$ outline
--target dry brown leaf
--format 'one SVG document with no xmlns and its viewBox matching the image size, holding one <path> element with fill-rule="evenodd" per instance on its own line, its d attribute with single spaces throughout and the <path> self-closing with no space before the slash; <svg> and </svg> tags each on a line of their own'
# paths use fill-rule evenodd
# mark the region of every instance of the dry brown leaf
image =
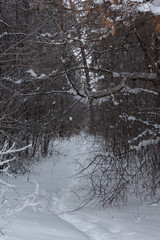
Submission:
<svg viewBox="0 0 160 240">
<path fill-rule="evenodd" d="M 101 16 L 104 16 L 104 11 L 103 7 L 100 7 L 99 10 Z"/>
<path fill-rule="evenodd" d="M 112 22 L 108 19 L 104 17 L 102 17 L 102 23 L 107 29 L 111 29 L 114 24 L 113 22 Z"/>
<path fill-rule="evenodd" d="M 157 24 L 155 29 L 157 33 L 160 33 L 160 23 L 158 24 Z"/>
<path fill-rule="evenodd" d="M 118 4 L 119 2 L 119 0 L 113 0 L 114 5 L 115 4 Z"/>
<path fill-rule="evenodd" d="M 153 22 L 155 26 L 155 30 L 158 34 L 160 31 L 160 16 L 155 16 L 155 17 Z"/>
<path fill-rule="evenodd" d="M 113 24 L 111 32 L 112 36 L 114 36 L 116 31 L 115 26 Z"/>
</svg>

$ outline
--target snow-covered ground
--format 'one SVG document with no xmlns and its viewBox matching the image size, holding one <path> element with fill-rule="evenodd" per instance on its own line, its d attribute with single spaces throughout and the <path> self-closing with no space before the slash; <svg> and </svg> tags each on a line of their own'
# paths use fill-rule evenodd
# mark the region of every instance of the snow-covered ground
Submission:
<svg viewBox="0 0 160 240">
<path fill-rule="evenodd" d="M 7 215 L 1 207 L 1 214 L 6 214 L 0 218 L 0 229 L 2 232 L 0 240 L 88 240 L 160 240 L 160 204 L 151 204 L 136 202 L 135 201 L 125 204 L 120 207 L 110 207 L 105 210 L 87 206 L 84 208 L 74 211 L 80 202 L 79 197 L 73 191 L 79 183 L 74 175 L 75 167 L 74 160 L 79 159 L 84 160 L 92 149 L 91 143 L 86 139 L 83 140 L 78 137 L 76 137 L 60 142 L 56 141 L 55 145 L 56 151 L 61 152 L 47 159 L 44 159 L 40 162 L 32 166 L 30 174 L 11 178 L 3 177 L 3 180 L 16 185 L 16 192 L 11 188 L 6 194 L 5 205 L 3 201 L 3 207 L 10 210 Z M 24 208 L 23 203 L 27 206 L 32 204 L 39 203 L 34 207 L 28 207 Z"/>
</svg>

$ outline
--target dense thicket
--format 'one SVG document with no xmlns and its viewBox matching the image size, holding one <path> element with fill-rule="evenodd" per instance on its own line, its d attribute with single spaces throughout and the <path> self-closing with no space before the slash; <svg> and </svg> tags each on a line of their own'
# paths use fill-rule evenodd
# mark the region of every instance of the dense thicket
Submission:
<svg viewBox="0 0 160 240">
<path fill-rule="evenodd" d="M 82 110 L 83 106 L 79 106 L 78 101 L 74 108 L 74 114 L 72 111 L 72 106 L 74 102 L 73 96 L 66 92 L 69 88 L 65 79 L 62 57 L 65 44 L 61 37 L 61 22 L 59 14 L 60 10 L 58 5 L 48 7 L 42 6 L 37 2 L 19 0 L 17 1 L 1 1 L 0 44 L 0 67 L 1 77 L 0 81 L 1 109 L 0 115 L 1 135 L 1 147 L 7 141 L 10 148 L 15 141 L 17 147 L 26 146 L 31 143 L 33 147 L 17 154 L 19 159 L 16 169 L 22 164 L 26 162 L 21 159 L 33 157 L 38 152 L 44 155 L 48 154 L 50 140 L 56 137 L 68 136 L 75 131 L 80 129 L 83 124 L 82 118 L 77 114 L 79 113 L 83 116 Z M 82 123 L 78 125 L 77 119 Z"/>
</svg>

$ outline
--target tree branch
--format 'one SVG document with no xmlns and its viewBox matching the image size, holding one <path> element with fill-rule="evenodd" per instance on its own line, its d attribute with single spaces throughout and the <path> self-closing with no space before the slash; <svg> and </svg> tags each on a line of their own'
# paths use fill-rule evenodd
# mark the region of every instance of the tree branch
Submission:
<svg viewBox="0 0 160 240">
<path fill-rule="evenodd" d="M 44 23 L 34 31 L 21 40 L 17 42 L 8 48 L 7 47 L 6 51 L 3 52 L 0 56 L 0 58 L 1 58 L 12 49 L 18 45 L 26 40 L 31 37 L 46 25 L 52 18 L 53 17 L 50 18 Z"/>
</svg>

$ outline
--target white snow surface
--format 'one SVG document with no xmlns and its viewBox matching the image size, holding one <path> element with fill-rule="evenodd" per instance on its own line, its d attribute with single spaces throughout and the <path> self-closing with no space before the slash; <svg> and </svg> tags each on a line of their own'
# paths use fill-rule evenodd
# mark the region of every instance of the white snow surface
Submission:
<svg viewBox="0 0 160 240">
<path fill-rule="evenodd" d="M 160 0 L 153 0 L 151 3 L 144 0 L 132 0 L 131 3 L 135 2 L 136 5 L 137 3 L 137 9 L 142 12 L 151 12 L 156 15 L 160 15 Z M 104 1 L 102 0 L 94 0 L 94 2 L 95 4 L 100 5 L 104 3 Z M 123 3 L 130 3 L 130 1 L 131 0 L 123 0 Z M 115 3 L 114 2 L 113 0 L 107 0 L 107 2 L 110 1 L 111 3 Z M 117 4 L 113 4 L 113 7 L 117 6 Z"/>
<path fill-rule="evenodd" d="M 139 11 L 144 12 L 151 12 L 156 15 L 160 15 L 160 0 L 156 0 L 158 1 L 154 1 L 153 3 L 145 3 L 141 4 L 138 8 Z"/>
<path fill-rule="evenodd" d="M 54 149 L 61 154 L 53 154 L 53 156 L 42 160 L 31 168 L 30 174 L 14 177 L 10 179 L 6 176 L 2 177 L 3 181 L 10 182 L 16 186 L 16 192 L 9 188 L 6 198 L 7 203 L 3 207 L 9 207 L 13 210 L 14 204 L 21 204 L 23 199 L 30 194 L 30 198 L 34 190 L 35 182 L 39 185 L 39 189 L 34 200 L 39 204 L 35 206 L 35 209 L 29 206 L 15 213 L 12 211 L 0 218 L 0 229 L 4 235 L 4 237 L 1 233 L 0 240 L 160 240 L 160 204 L 146 203 L 141 204 L 138 200 L 105 209 L 99 209 L 92 206 L 88 206 L 72 212 L 80 203 L 80 197 L 73 193 L 73 191 L 79 183 L 74 175 L 75 171 L 75 160 L 83 161 L 88 157 L 88 153 L 92 151 L 92 145 L 89 138 L 83 140 L 78 137 L 73 137 L 68 140 L 59 141 L 54 142 Z M 0 210 L 2 216 L 2 207 Z"/>
</svg>

